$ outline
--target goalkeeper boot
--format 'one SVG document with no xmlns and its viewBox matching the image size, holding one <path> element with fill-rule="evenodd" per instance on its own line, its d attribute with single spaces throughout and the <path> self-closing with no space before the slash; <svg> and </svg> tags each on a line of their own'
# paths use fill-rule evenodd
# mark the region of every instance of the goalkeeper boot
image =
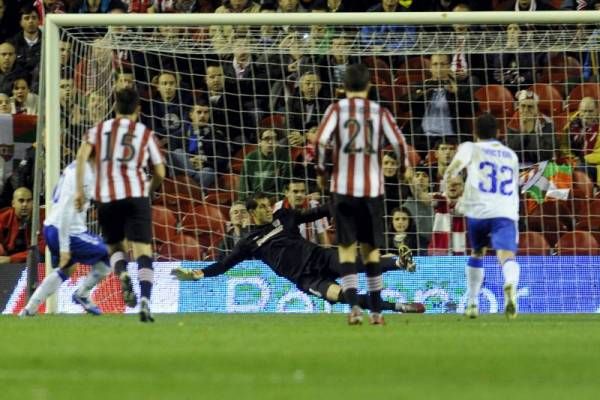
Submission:
<svg viewBox="0 0 600 400">
<path fill-rule="evenodd" d="M 474 303 L 470 303 L 472 304 L 468 304 L 465 310 L 465 316 L 471 319 L 473 319 L 477 318 L 479 314 L 478 305 Z"/>
<path fill-rule="evenodd" d="M 353 306 L 349 314 L 348 315 L 348 324 L 351 325 L 361 325 L 363 321 L 363 310 L 358 305 L 354 305 L 356 306 Z"/>
<path fill-rule="evenodd" d="M 79 295 L 77 292 L 73 293 L 72 298 L 73 303 L 81 305 L 87 313 L 94 315 L 101 315 L 102 313 L 98 306 L 94 303 L 87 297 L 83 297 Z"/>
<path fill-rule="evenodd" d="M 140 303 L 140 309 L 139 313 L 141 322 L 154 322 L 154 319 L 151 314 L 149 304 L 149 299 L 142 297 Z"/>
<path fill-rule="evenodd" d="M 505 315 L 507 319 L 515 319 L 517 315 L 517 303 L 516 290 L 515 285 L 509 284 L 504 287 L 504 309 Z"/>
<path fill-rule="evenodd" d="M 400 303 L 398 308 L 396 309 L 402 313 L 424 313 L 426 310 L 425 305 L 421 303 Z"/>
<path fill-rule="evenodd" d="M 137 305 L 137 300 L 136 295 L 134 291 L 131 279 L 127 272 L 122 272 L 120 276 L 121 290 L 124 302 L 128 307 L 132 308 Z"/>
</svg>

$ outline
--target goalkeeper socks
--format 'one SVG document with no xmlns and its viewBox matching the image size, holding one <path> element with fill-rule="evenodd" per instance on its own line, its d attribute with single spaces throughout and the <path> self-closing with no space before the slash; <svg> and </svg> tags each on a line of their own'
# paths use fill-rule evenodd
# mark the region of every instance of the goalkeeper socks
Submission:
<svg viewBox="0 0 600 400">
<path fill-rule="evenodd" d="M 68 277 L 62 269 L 56 269 L 46 277 L 35 291 L 25 307 L 32 314 L 36 313 L 40 305 L 51 295 L 56 292 L 62 283 L 68 279 Z"/>
<path fill-rule="evenodd" d="M 152 263 L 152 259 L 148 256 L 144 255 L 137 258 L 138 268 L 138 276 L 140 287 L 140 293 L 142 298 L 150 299 L 153 284 L 154 274 Z"/>
<path fill-rule="evenodd" d="M 467 265 L 465 268 L 465 272 L 467 279 L 468 295 L 468 299 L 467 304 L 469 305 L 473 304 L 478 305 L 478 301 L 479 295 L 484 278 L 484 271 L 481 259 L 470 257 Z"/>
<path fill-rule="evenodd" d="M 123 251 L 118 251 L 110 256 L 110 265 L 118 279 L 123 272 L 127 272 L 127 262 L 126 255 Z"/>
<path fill-rule="evenodd" d="M 366 294 L 362 294 L 358 295 L 358 304 L 361 308 L 366 309 L 370 309 L 370 295 Z M 399 311 L 399 310 L 396 305 L 397 304 L 387 301 L 381 300 L 381 310 L 390 311 Z M 402 303 L 397 303 L 400 304 Z"/>
<path fill-rule="evenodd" d="M 509 259 L 504 262 L 502 268 L 505 282 L 505 286 L 512 285 L 515 289 L 518 285 L 519 280 L 520 276 L 520 267 L 518 263 L 513 259 Z"/>
<path fill-rule="evenodd" d="M 84 298 L 88 298 L 93 287 L 97 285 L 100 281 L 110 273 L 110 267 L 103 262 L 98 262 L 93 266 L 91 271 L 79 285 L 76 291 L 77 295 Z"/>
</svg>

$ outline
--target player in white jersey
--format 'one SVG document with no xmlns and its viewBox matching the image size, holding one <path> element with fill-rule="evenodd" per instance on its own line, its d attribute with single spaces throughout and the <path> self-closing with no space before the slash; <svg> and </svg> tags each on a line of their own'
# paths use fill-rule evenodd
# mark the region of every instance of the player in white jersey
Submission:
<svg viewBox="0 0 600 400">
<path fill-rule="evenodd" d="M 80 209 L 83 197 L 83 166 L 91 159 L 95 161 L 97 177 L 96 181 L 95 198 L 98 203 L 98 221 L 110 252 L 110 263 L 120 280 L 124 301 L 129 307 L 133 307 L 138 303 L 127 269 L 125 239 L 130 247 L 137 262 L 141 298 L 139 314 L 141 322 L 154 322 L 149 309 L 154 276 L 152 261 L 152 214 L 149 194 L 160 185 L 165 175 L 165 167 L 159 146 L 152 131 L 137 120 L 140 110 L 138 93 L 134 89 L 127 88 L 116 92 L 116 118 L 101 122 L 98 126 L 89 130 L 77 154 L 77 192 L 74 206 Z M 148 181 L 145 169 L 152 166 L 152 180 Z"/>
<path fill-rule="evenodd" d="M 369 80 L 369 69 L 363 64 L 354 64 L 347 67 L 344 79 L 346 98 L 331 105 L 327 110 L 318 130 L 317 143 L 317 170 L 319 174 L 318 184 L 322 189 L 325 184 L 325 154 L 329 147 L 333 147 L 333 166 L 330 189 L 333 195 L 333 216 L 336 222 L 336 235 L 340 262 L 346 274 L 340 277 L 345 296 L 351 306 L 348 323 L 352 325 L 362 323 L 362 311 L 358 304 L 357 289 L 358 281 L 356 260 L 357 256 L 356 243 L 360 243 L 367 276 L 367 287 L 371 300 L 371 323 L 378 325 L 385 323 L 381 314 L 381 291 L 383 287 L 381 272 L 379 248 L 383 246 L 384 219 L 383 214 L 383 199 L 384 189 L 381 156 L 385 138 L 390 143 L 398 156 L 398 160 L 405 160 L 406 151 L 405 140 L 389 111 L 375 102 L 368 100 Z M 407 164 L 399 162 L 403 169 Z"/>
<path fill-rule="evenodd" d="M 102 239 L 98 235 L 88 232 L 86 224 L 86 217 L 95 182 L 94 172 L 88 162 L 85 167 L 84 184 L 86 201 L 80 213 L 75 210 L 74 203 L 76 188 L 75 165 L 74 161 L 65 168 L 53 193 L 53 206 L 44 223 L 44 236 L 52 257 L 52 264 L 55 270 L 47 276 L 36 290 L 21 313 L 22 317 L 35 315 L 40 305 L 51 295 L 56 292 L 62 283 L 68 279 L 78 263 L 92 266 L 90 273 L 82 280 L 72 297 L 73 302 L 81 305 L 89 313 L 96 315 L 102 314 L 100 310 L 89 298 L 92 288 L 110 273 L 108 251 Z"/>
<path fill-rule="evenodd" d="M 445 180 L 458 176 L 464 168 L 468 169 L 463 197 L 460 201 L 460 207 L 467 219 L 467 228 L 469 240 L 473 251 L 466 267 L 468 290 L 468 299 L 465 314 L 472 319 L 478 316 L 478 298 L 484 276 L 482 260 L 488 246 L 493 248 L 502 267 L 504 277 L 505 313 L 508 318 L 514 318 L 517 314 L 516 290 L 519 280 L 520 268 L 515 258 L 518 245 L 519 192 L 518 183 L 518 159 L 514 151 L 497 141 L 497 121 L 492 115 L 487 113 L 478 117 L 476 124 L 476 142 L 466 142 L 460 145 L 456 154 L 445 174 Z"/>
</svg>

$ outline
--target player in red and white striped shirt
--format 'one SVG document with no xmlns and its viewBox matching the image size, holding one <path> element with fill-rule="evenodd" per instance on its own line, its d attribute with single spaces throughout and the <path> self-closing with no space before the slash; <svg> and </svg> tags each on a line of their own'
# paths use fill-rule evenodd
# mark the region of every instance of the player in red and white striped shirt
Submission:
<svg viewBox="0 0 600 400">
<path fill-rule="evenodd" d="M 347 301 L 353 307 L 348 319 L 349 324 L 358 324 L 362 322 L 362 311 L 357 303 L 357 290 L 358 282 L 356 264 L 356 242 L 361 243 L 361 250 L 367 273 L 367 285 L 371 300 L 371 324 L 384 324 L 381 314 L 381 299 L 380 295 L 383 285 L 379 263 L 379 248 L 383 246 L 383 233 L 384 229 L 383 208 L 384 181 L 382 169 L 382 152 L 386 139 L 394 149 L 402 167 L 406 167 L 406 142 L 390 111 L 367 98 L 370 84 L 369 70 L 362 64 L 354 64 L 347 68 L 344 80 L 345 89 L 347 98 L 333 104 L 327 110 L 317 132 L 317 170 L 319 174 L 318 182 L 321 187 L 325 186 L 326 154 L 331 146 L 333 153 L 330 189 L 333 195 L 333 212 L 336 223 L 336 232 L 340 262 L 348 273 L 341 278 L 342 286 Z"/>
<path fill-rule="evenodd" d="M 135 307 L 137 301 L 127 269 L 126 252 L 124 238 L 130 244 L 137 262 L 141 296 L 140 315 L 142 322 L 153 322 L 149 306 L 153 280 L 152 251 L 152 229 L 151 208 L 149 196 L 161 183 L 165 175 L 165 168 L 163 158 L 153 132 L 137 121 L 140 109 L 138 93 L 133 89 L 127 88 L 116 92 L 116 118 L 108 120 L 89 130 L 77 154 L 77 192 L 74 205 L 79 209 L 84 202 L 83 179 L 84 165 L 92 156 L 96 170 L 95 198 L 98 203 L 98 221 L 111 255 L 110 261 L 116 275 L 120 278 L 125 303 L 130 307 Z M 151 165 L 153 170 L 152 181 L 148 181 L 145 169 Z"/>
</svg>

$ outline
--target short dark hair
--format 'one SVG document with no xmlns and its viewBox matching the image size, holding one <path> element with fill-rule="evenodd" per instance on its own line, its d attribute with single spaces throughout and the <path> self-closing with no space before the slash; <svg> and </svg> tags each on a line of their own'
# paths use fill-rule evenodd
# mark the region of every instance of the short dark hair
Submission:
<svg viewBox="0 0 600 400">
<path fill-rule="evenodd" d="M 116 92 L 116 112 L 120 114 L 127 115 L 133 114 L 136 110 L 139 104 L 139 96 L 136 90 L 132 88 L 125 88 Z"/>
<path fill-rule="evenodd" d="M 476 123 L 476 134 L 479 139 L 493 139 L 497 137 L 497 120 L 492 114 L 488 113 L 484 113 L 477 118 Z"/>
<path fill-rule="evenodd" d="M 258 200 L 262 199 L 266 199 L 265 198 L 270 200 L 270 196 L 263 192 L 256 192 L 249 197 L 246 202 L 246 209 L 250 212 L 256 209 L 258 205 Z"/>
<path fill-rule="evenodd" d="M 39 19 L 40 15 L 39 12 L 37 8 L 33 6 L 33 2 L 32 2 L 22 6 L 19 10 L 19 19 L 21 19 L 23 15 L 34 13 L 36 13 Z"/>
<path fill-rule="evenodd" d="M 366 65 L 362 64 L 350 64 L 346 70 L 344 78 L 344 84 L 346 91 L 357 92 L 363 91 L 367 89 L 370 81 L 370 74 L 368 69 Z"/>
</svg>

